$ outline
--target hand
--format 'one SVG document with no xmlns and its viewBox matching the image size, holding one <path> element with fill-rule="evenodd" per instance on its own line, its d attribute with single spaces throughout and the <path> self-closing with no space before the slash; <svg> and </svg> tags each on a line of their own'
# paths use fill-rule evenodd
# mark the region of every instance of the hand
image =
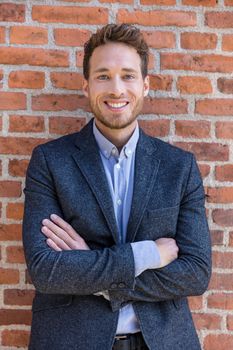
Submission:
<svg viewBox="0 0 233 350">
<path fill-rule="evenodd" d="M 49 219 L 44 219 L 42 222 L 43 225 L 41 231 L 47 238 L 46 242 L 51 248 L 57 251 L 68 250 L 90 250 L 84 239 L 65 221 L 57 215 L 52 214 Z"/>
<path fill-rule="evenodd" d="M 179 248 L 178 247 L 175 240 L 171 238 L 160 238 L 155 241 L 156 244 L 160 254 L 160 259 L 161 263 L 159 267 L 163 267 L 167 265 L 176 259 L 177 259 L 178 255 Z"/>
</svg>

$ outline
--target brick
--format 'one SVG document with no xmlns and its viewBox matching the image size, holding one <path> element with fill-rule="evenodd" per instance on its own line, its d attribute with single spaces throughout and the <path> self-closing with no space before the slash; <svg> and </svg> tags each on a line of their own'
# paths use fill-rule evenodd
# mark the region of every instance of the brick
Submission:
<svg viewBox="0 0 233 350">
<path fill-rule="evenodd" d="M 232 203 L 233 201 L 233 187 L 220 187 L 216 188 L 212 187 L 208 187 L 207 190 L 207 201 L 211 203 Z"/>
<path fill-rule="evenodd" d="M 144 11 L 136 10 L 132 12 L 125 9 L 119 9 L 117 16 L 117 23 L 128 23 L 149 26 L 179 26 L 177 27 L 196 26 L 196 15 L 194 12 L 176 11 L 163 10 L 153 11 Z"/>
<path fill-rule="evenodd" d="M 18 92 L 0 92 L 0 110 L 21 110 L 26 109 L 26 96 L 24 93 Z"/>
<path fill-rule="evenodd" d="M 212 91 L 212 87 L 211 83 L 209 79 L 205 77 L 191 76 L 181 76 L 183 77 L 178 77 L 177 84 L 177 88 L 181 93 L 186 94 L 204 94 L 211 93 Z"/>
<path fill-rule="evenodd" d="M 222 77 L 217 80 L 217 86 L 219 91 L 226 94 L 233 94 L 233 79 L 230 79 Z"/>
<path fill-rule="evenodd" d="M 45 84 L 45 73 L 43 72 L 29 71 L 12 71 L 14 72 L 10 72 L 8 80 L 8 86 L 11 88 L 22 88 L 35 89 L 39 89 L 44 88 Z"/>
<path fill-rule="evenodd" d="M 198 164 L 199 169 L 201 173 L 201 175 L 203 179 L 207 177 L 209 175 L 210 171 L 210 166 L 206 164 Z"/>
<path fill-rule="evenodd" d="M 83 46 L 84 44 L 90 37 L 91 32 L 89 30 L 79 29 L 71 28 L 73 29 L 65 28 L 57 28 L 55 29 L 54 30 L 54 36 L 56 45 L 67 46 L 72 46 L 76 47 L 79 46 Z"/>
<path fill-rule="evenodd" d="M 151 97 L 144 99 L 144 104 L 142 112 L 142 114 L 152 114 L 150 113 L 159 114 L 163 114 L 167 115 L 172 114 L 186 114 L 188 111 L 188 105 L 186 100 L 177 98 L 149 98 Z"/>
<path fill-rule="evenodd" d="M 25 283 L 28 284 L 32 285 L 32 281 L 28 271 L 26 268 L 25 273 Z"/>
<path fill-rule="evenodd" d="M 175 48 L 176 44 L 176 40 L 175 33 L 171 32 L 151 31 L 145 31 L 144 30 L 143 35 L 146 41 L 151 48 L 158 48 L 156 49 L 165 48 Z"/>
<path fill-rule="evenodd" d="M 178 120 L 176 121 L 175 122 L 175 129 L 176 135 L 184 137 L 195 138 L 202 138 L 209 137 L 210 135 L 210 122 L 204 121 L 194 121 L 182 120 Z"/>
<path fill-rule="evenodd" d="M 94 7 L 82 7 L 66 6 L 68 7 L 60 6 L 32 6 L 32 19 L 39 22 L 46 23 L 59 23 L 80 24 L 84 24 L 88 23 L 89 25 L 94 24 L 107 24 L 108 20 L 108 10 L 104 8 Z"/>
<path fill-rule="evenodd" d="M 164 70 L 170 69 L 175 70 L 199 71 L 209 72 L 213 72 L 232 73 L 233 69 L 233 57 L 231 56 L 216 55 L 212 54 L 206 55 L 194 54 L 172 53 L 161 53 L 161 69 Z"/>
<path fill-rule="evenodd" d="M 213 263 L 213 267 L 227 269 L 232 269 L 233 267 L 233 253 L 224 251 L 226 252 L 213 251 L 212 253 Z"/>
<path fill-rule="evenodd" d="M 89 103 L 87 98 L 82 95 L 74 94 L 65 95 L 57 94 L 43 94 L 36 96 L 32 97 L 32 109 L 36 111 L 63 111 L 61 110 L 75 111 L 80 108 L 86 110 L 86 111 L 90 111 Z"/>
<path fill-rule="evenodd" d="M 171 91 L 173 79 L 172 76 L 168 75 L 164 75 L 158 74 L 156 75 L 150 75 L 150 89 L 153 90 Z"/>
<path fill-rule="evenodd" d="M 203 297 L 201 296 L 191 296 L 193 297 L 189 297 L 188 300 L 189 306 L 193 312 L 194 311 L 201 310 L 203 307 Z"/>
<path fill-rule="evenodd" d="M 229 34 L 225 34 L 224 36 L 223 34 L 222 41 L 222 50 L 225 51 L 232 51 L 233 49 L 233 35 Z"/>
<path fill-rule="evenodd" d="M 211 235 L 211 239 L 212 243 L 213 246 L 218 245 L 216 246 L 220 245 L 223 245 L 224 234 L 223 231 L 216 230 L 212 230 L 210 231 Z"/>
<path fill-rule="evenodd" d="M 15 65 L 22 65 L 24 64 L 36 66 L 57 67 L 69 67 L 69 56 L 68 52 L 61 50 L 50 50 L 37 48 L 5 47 L 0 47 L 0 64 Z"/>
<path fill-rule="evenodd" d="M 50 77 L 52 83 L 54 87 L 63 89 L 80 90 L 82 89 L 83 81 L 83 75 L 79 73 L 73 72 L 51 72 Z"/>
<path fill-rule="evenodd" d="M 15 203 L 8 203 L 6 209 L 6 216 L 8 219 L 21 220 L 22 220 L 23 216 L 24 206 L 24 204 L 20 202 L 21 203 L 17 203 L 17 202 Z"/>
<path fill-rule="evenodd" d="M 0 284 L 18 284 L 19 282 L 19 271 L 15 269 L 4 268 L 0 268 Z"/>
<path fill-rule="evenodd" d="M 38 145 L 44 143 L 49 140 L 45 139 L 28 137 L 29 138 L 23 137 L 0 137 L 0 146 L 1 152 L 2 154 L 23 155 L 29 155 L 31 154 L 33 149 Z"/>
<path fill-rule="evenodd" d="M 25 264 L 25 260 L 23 248 L 22 246 L 9 246 L 7 247 L 6 248 L 6 252 L 7 256 L 6 258 L 6 262 L 9 263 Z"/>
<path fill-rule="evenodd" d="M 18 224 L 0 224 L 0 241 L 21 241 L 22 239 L 22 225 Z"/>
<path fill-rule="evenodd" d="M 24 177 L 26 174 L 26 170 L 28 166 L 29 162 L 29 160 L 25 159 L 10 159 L 9 162 L 9 167 L 8 171 L 10 175 L 15 177 L 19 176 Z"/>
<path fill-rule="evenodd" d="M 229 350 L 233 348 L 233 335 L 223 334 L 208 334 L 204 339 L 204 349 L 207 350 L 225 350 L 229 349 Z"/>
<path fill-rule="evenodd" d="M 218 28 L 233 28 L 233 12 L 231 11 L 227 12 L 226 11 L 222 12 L 206 12 L 205 17 L 205 25 L 215 29 Z"/>
<path fill-rule="evenodd" d="M 225 0 L 224 2 L 225 6 L 233 6 L 233 0 Z"/>
<path fill-rule="evenodd" d="M 181 47 L 185 49 L 198 50 L 202 50 L 215 49 L 217 44 L 217 36 L 216 34 L 192 32 L 187 32 L 185 33 L 181 33 Z"/>
<path fill-rule="evenodd" d="M 58 116 L 56 117 L 50 117 L 49 120 L 49 132 L 55 134 L 60 134 L 62 135 L 80 131 L 82 127 L 86 124 L 86 120 L 85 118 L 67 117 Z"/>
<path fill-rule="evenodd" d="M 140 3 L 143 5 L 158 5 L 165 6 L 174 5 L 176 4 L 176 0 L 140 0 Z"/>
<path fill-rule="evenodd" d="M 168 120 L 163 120 L 159 119 L 161 120 L 139 120 L 139 125 L 144 131 L 147 134 L 154 137 L 164 137 L 168 135 L 170 130 L 170 121 Z"/>
<path fill-rule="evenodd" d="M 194 320 L 195 328 L 198 330 L 205 330 L 203 329 L 210 330 L 214 330 L 221 329 L 221 316 L 214 314 L 195 313 L 192 315 Z"/>
<path fill-rule="evenodd" d="M 4 27 L 0 27 L 0 43 L 5 43 L 5 28 Z"/>
<path fill-rule="evenodd" d="M 232 291 L 233 279 L 233 274 L 231 273 L 213 273 L 211 279 L 209 287 L 210 291 L 211 289 L 215 289 L 221 291 L 221 290 Z"/>
<path fill-rule="evenodd" d="M 24 310 L 4 309 L 0 309 L 0 325 L 6 325 L 19 324 L 30 325 L 31 323 L 31 310 Z"/>
<path fill-rule="evenodd" d="M 233 226 L 233 209 L 215 209 L 212 214 L 213 222 L 221 226 Z"/>
<path fill-rule="evenodd" d="M 48 30 L 45 28 L 36 27 L 30 26 L 15 26 L 10 28 L 10 42 L 14 44 L 23 44 L 40 45 L 47 44 L 48 42 Z"/>
<path fill-rule="evenodd" d="M 29 344 L 29 339 L 30 333 L 29 331 L 21 330 L 8 330 L 6 329 L 2 331 L 2 345 L 5 346 L 18 347 L 22 347 L 27 348 Z"/>
<path fill-rule="evenodd" d="M 191 142 L 178 142 L 174 143 L 179 147 L 191 152 L 195 154 L 199 162 L 200 161 L 218 161 L 228 160 L 229 158 L 229 147 L 226 145 L 222 145 L 217 143 Z"/>
<path fill-rule="evenodd" d="M 5 289 L 4 292 L 4 304 L 7 305 L 21 305 L 19 306 L 27 305 L 31 306 L 35 293 L 35 291 L 33 290 L 11 289 Z"/>
<path fill-rule="evenodd" d="M 215 176 L 216 180 L 221 181 L 229 181 L 233 182 L 233 164 L 225 164 L 227 165 L 217 166 L 215 168 Z"/>
<path fill-rule="evenodd" d="M 233 247 L 233 232 L 230 232 L 229 235 L 229 246 L 232 247 Z"/>
<path fill-rule="evenodd" d="M 232 140 L 233 138 L 233 122 L 217 122 L 216 125 L 216 134 L 217 138 L 230 139 Z"/>
<path fill-rule="evenodd" d="M 207 304 L 208 308 L 220 309 L 225 310 L 233 310 L 233 293 L 215 293 L 210 295 L 209 295 L 207 299 Z"/>
<path fill-rule="evenodd" d="M 182 0 L 182 4 L 184 5 L 193 6 L 199 6 L 208 7 L 212 7 L 216 6 L 216 5 L 218 2 L 218 0 Z"/>
<path fill-rule="evenodd" d="M 25 5 L 6 3 L 2 3 L 4 4 L 0 4 L 0 21 L 13 22 L 24 22 L 25 18 Z"/>
<path fill-rule="evenodd" d="M 40 116 L 34 116 L 16 115 L 10 115 L 9 120 L 9 131 L 12 132 L 43 132 L 45 129 L 44 121 L 44 117 Z"/>
<path fill-rule="evenodd" d="M 196 113 L 203 115 L 222 116 L 232 116 L 233 114 L 233 99 L 204 99 L 202 100 L 196 101 L 195 112 Z"/>
<path fill-rule="evenodd" d="M 233 330 L 233 316 L 232 315 L 228 315 L 227 318 L 226 322 L 227 320 L 226 324 L 227 322 L 227 327 L 229 330 Z"/>
<path fill-rule="evenodd" d="M 10 181 L 4 180 L 6 181 L 0 181 L 0 197 L 20 197 L 22 192 L 21 185 L 22 185 L 21 182 L 17 181 Z"/>
<path fill-rule="evenodd" d="M 76 54 L 76 66 L 78 67 L 82 67 L 83 65 L 83 59 L 84 55 L 83 51 L 78 51 Z"/>
<path fill-rule="evenodd" d="M 113 3 L 128 4 L 133 4 L 133 0 L 99 0 L 101 4 L 102 3 Z"/>
</svg>

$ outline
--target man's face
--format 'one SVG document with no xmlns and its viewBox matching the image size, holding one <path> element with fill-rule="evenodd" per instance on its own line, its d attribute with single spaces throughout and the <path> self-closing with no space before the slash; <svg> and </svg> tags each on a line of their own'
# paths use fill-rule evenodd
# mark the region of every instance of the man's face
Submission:
<svg viewBox="0 0 233 350">
<path fill-rule="evenodd" d="M 92 111 L 95 117 L 97 126 L 103 126 L 112 129 L 123 129 L 136 123 L 136 118 L 142 108 L 144 96 L 148 95 L 149 85 L 149 80 L 147 76 L 144 80 L 141 71 L 141 62 L 140 57 L 135 49 L 122 43 L 108 43 L 96 48 L 93 53 L 90 60 L 90 72 L 88 81 L 84 80 L 84 94 L 89 98 Z"/>
</svg>

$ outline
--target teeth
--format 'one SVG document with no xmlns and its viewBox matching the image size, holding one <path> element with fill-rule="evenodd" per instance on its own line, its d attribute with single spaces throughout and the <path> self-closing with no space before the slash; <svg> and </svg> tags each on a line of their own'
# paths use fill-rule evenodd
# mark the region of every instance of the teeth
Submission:
<svg viewBox="0 0 233 350">
<path fill-rule="evenodd" d="M 107 102 L 108 105 L 113 108 L 120 108 L 127 105 L 127 102 L 121 103 L 113 103 Z"/>
</svg>

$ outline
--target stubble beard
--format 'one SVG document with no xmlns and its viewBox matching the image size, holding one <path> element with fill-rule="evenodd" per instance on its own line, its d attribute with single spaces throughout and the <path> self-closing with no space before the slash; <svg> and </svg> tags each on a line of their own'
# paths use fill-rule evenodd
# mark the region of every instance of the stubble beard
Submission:
<svg viewBox="0 0 233 350">
<path fill-rule="evenodd" d="M 110 118 L 104 116 L 101 112 L 97 105 L 91 101 L 90 100 L 90 104 L 91 110 L 97 120 L 106 127 L 113 130 L 118 130 L 126 128 L 130 125 L 136 120 L 142 109 L 143 105 L 143 96 L 137 103 L 132 111 L 130 116 L 125 119 L 121 120 L 121 117 L 119 117 L 119 114 L 115 113 L 117 114 L 112 113 Z"/>
</svg>

